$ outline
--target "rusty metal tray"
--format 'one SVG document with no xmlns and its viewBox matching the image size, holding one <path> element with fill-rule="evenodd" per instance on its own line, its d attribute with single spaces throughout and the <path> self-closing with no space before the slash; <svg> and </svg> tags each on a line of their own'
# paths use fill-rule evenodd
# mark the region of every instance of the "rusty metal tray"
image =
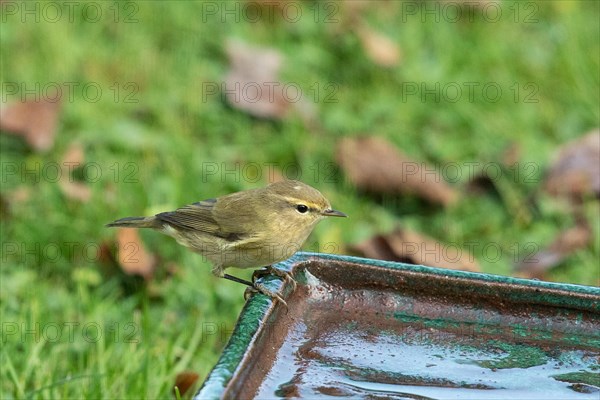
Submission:
<svg viewBox="0 0 600 400">
<path fill-rule="evenodd" d="M 598 399 L 600 395 L 600 288 L 538 281 L 341 256 L 300 253 L 276 267 L 290 270 L 299 283 L 293 294 L 290 287 L 282 288 L 289 309 L 261 294 L 252 295 L 242 311 L 235 330 L 220 359 L 196 395 L 196 399 L 229 398 L 329 398 L 344 397 L 378 399 Z M 284 283 L 278 278 L 269 276 L 261 279 L 273 289 L 281 288 Z"/>
</svg>

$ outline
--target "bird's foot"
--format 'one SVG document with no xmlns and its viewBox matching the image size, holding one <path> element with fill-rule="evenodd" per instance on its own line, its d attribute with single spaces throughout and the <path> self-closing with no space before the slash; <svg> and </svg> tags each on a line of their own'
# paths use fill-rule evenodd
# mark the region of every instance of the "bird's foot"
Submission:
<svg viewBox="0 0 600 400">
<path fill-rule="evenodd" d="M 252 281 L 256 283 L 256 280 L 269 274 L 277 276 L 283 279 L 287 283 L 292 284 L 292 291 L 296 291 L 297 284 L 295 280 L 289 272 L 275 268 L 271 265 L 255 271 L 252 276 Z"/>
<path fill-rule="evenodd" d="M 281 302 L 287 309 L 288 307 L 287 303 L 283 299 L 278 293 L 273 291 L 269 289 L 263 284 L 255 282 L 253 286 L 248 286 L 245 291 L 244 296 L 246 301 L 251 293 L 261 293 L 273 299 Z"/>
<path fill-rule="evenodd" d="M 268 275 L 270 275 L 270 273 L 267 267 L 262 267 L 262 268 L 255 270 L 252 275 L 252 282 L 256 282 L 259 279 Z"/>
<path fill-rule="evenodd" d="M 252 282 L 247 281 L 243 279 L 227 274 L 223 274 L 223 278 L 229 280 L 247 285 L 247 287 L 244 293 L 244 298 L 246 301 L 251 293 L 261 293 L 273 299 L 279 300 L 286 308 L 288 308 L 287 304 L 279 294 L 267 288 L 264 284 L 256 282 L 257 275 L 264 276 L 270 273 L 268 271 L 264 271 L 258 270 L 253 275 Z M 258 275 L 257 272 L 262 273 Z"/>
</svg>

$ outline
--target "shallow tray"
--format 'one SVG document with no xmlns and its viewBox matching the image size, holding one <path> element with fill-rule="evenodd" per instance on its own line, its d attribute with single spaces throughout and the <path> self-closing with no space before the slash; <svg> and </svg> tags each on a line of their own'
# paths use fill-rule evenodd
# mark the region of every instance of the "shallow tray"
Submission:
<svg viewBox="0 0 600 400">
<path fill-rule="evenodd" d="M 197 394 L 196 399 L 228 398 L 332 398 L 343 397 L 409 399 L 598 399 L 600 395 L 600 288 L 529 280 L 350 257 L 305 253 L 299 254 L 276 267 L 290 270 L 299 284 L 294 292 L 278 278 L 269 276 L 262 279 L 272 289 L 282 288 L 289 309 L 261 294 L 252 295 L 244 307 L 232 336 L 221 357 Z"/>
</svg>

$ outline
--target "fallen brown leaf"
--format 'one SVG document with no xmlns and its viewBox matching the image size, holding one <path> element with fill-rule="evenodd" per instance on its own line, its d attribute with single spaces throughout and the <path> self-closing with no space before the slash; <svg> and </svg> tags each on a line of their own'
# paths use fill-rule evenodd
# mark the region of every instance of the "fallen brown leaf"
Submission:
<svg viewBox="0 0 600 400">
<path fill-rule="evenodd" d="M 552 195 L 557 196 L 565 196 L 573 198 L 578 198 L 590 194 L 600 197 L 600 128 L 588 133 L 582 137 L 564 144 L 559 150 L 549 170 L 544 186 L 547 191 Z"/>
<path fill-rule="evenodd" d="M 117 235 L 118 255 L 117 260 L 123 271 L 129 275 L 138 275 L 143 277 L 148 280 L 152 277 L 156 264 L 157 259 L 154 255 L 147 251 L 138 233 L 137 229 L 131 228 L 118 228 Z"/>
<path fill-rule="evenodd" d="M 337 2 L 335 10 L 329 6 L 329 11 L 335 11 L 330 14 L 324 20 L 331 22 L 332 18 L 336 23 L 331 26 L 333 33 L 342 34 L 353 31 L 363 23 L 364 15 L 367 11 L 369 9 L 385 10 L 386 5 L 391 4 L 386 0 L 354 0 L 348 1 Z"/>
<path fill-rule="evenodd" d="M 269 8 L 271 7 L 281 9 L 285 9 L 286 5 L 288 4 L 288 0 L 247 0 L 247 3 L 254 5 L 258 5 L 262 7 L 266 7 Z M 265 20 L 270 21 L 270 18 Z"/>
<path fill-rule="evenodd" d="M 37 151 L 44 152 L 50 150 L 54 143 L 60 108 L 60 99 L 58 98 L 51 100 L 43 98 L 38 101 L 33 101 L 17 102 L 9 104 L 2 104 L 0 108 L 0 130 L 2 130 L 17 135 L 22 136 L 31 148 Z"/>
<path fill-rule="evenodd" d="M 521 157 L 521 148 L 517 142 L 512 142 L 499 156 L 500 161 L 498 162 L 490 161 L 489 165 L 493 165 L 497 166 L 490 171 L 486 168 L 480 171 L 478 171 L 472 176 L 471 176 L 465 187 L 467 191 L 479 194 L 493 192 L 500 197 L 500 189 L 497 188 L 498 168 L 503 168 L 506 170 L 501 173 L 510 174 L 514 168 L 518 168 L 518 164 Z M 515 182 L 519 181 L 518 177 L 511 177 Z"/>
<path fill-rule="evenodd" d="M 481 173 L 473 176 L 467 183 L 465 187 L 466 191 L 473 194 L 478 195 L 482 195 L 488 193 L 493 193 L 495 196 L 500 197 L 499 191 L 496 187 L 495 182 L 486 174 Z"/>
<path fill-rule="evenodd" d="M 269 184 L 282 181 L 286 179 L 285 178 L 279 168 L 275 168 L 271 170 L 270 169 L 270 173 L 266 174 L 266 183 Z"/>
<path fill-rule="evenodd" d="M 400 228 L 386 235 L 377 235 L 370 239 L 350 248 L 365 257 L 421 265 L 478 272 L 481 268 L 471 253 L 455 245 L 444 244 L 423 234 Z"/>
<path fill-rule="evenodd" d="M 117 262 L 116 258 L 111 249 L 112 245 L 113 244 L 106 240 L 100 243 L 99 248 L 98 257 L 98 261 L 99 261 L 104 264 L 116 264 Z"/>
<path fill-rule="evenodd" d="M 85 161 L 85 153 L 83 147 L 79 142 L 76 142 L 71 144 L 63 156 L 62 161 L 63 164 L 70 165 L 76 168 L 77 167 L 82 165 Z"/>
<path fill-rule="evenodd" d="M 560 233 L 548 247 L 528 256 L 516 266 L 519 276 L 529 278 L 542 278 L 547 271 L 563 262 L 568 256 L 575 252 L 588 246 L 592 237 L 591 227 L 586 223 L 581 220 L 576 226 Z"/>
<path fill-rule="evenodd" d="M 27 202 L 30 198 L 32 193 L 32 188 L 25 186 L 20 186 L 12 190 L 5 193 L 7 201 L 10 204 Z"/>
<path fill-rule="evenodd" d="M 59 186 L 66 197 L 70 199 L 79 201 L 84 203 L 88 202 L 91 198 L 92 194 L 91 189 L 83 183 L 74 181 L 70 181 L 62 178 L 59 182 Z"/>
<path fill-rule="evenodd" d="M 168 261 L 165 266 L 165 270 L 167 271 L 169 277 L 170 276 L 181 275 L 183 270 L 180 265 L 172 261 Z"/>
<path fill-rule="evenodd" d="M 0 220 L 9 217 L 10 213 L 9 210 L 10 205 L 9 201 L 1 191 L 0 193 Z"/>
<path fill-rule="evenodd" d="M 15 205 L 20 205 L 27 202 L 31 196 L 32 191 L 30 187 L 24 186 L 19 186 L 14 189 L 3 192 L 0 192 L 0 218 L 9 218 L 11 215 L 11 211 Z"/>
<path fill-rule="evenodd" d="M 178 374 L 176 378 L 175 387 L 179 388 L 179 394 L 183 397 L 187 391 L 195 385 L 200 375 L 192 371 L 185 371 Z"/>
<path fill-rule="evenodd" d="M 364 25 L 357 30 L 357 34 L 366 53 L 373 62 L 384 67 L 392 67 L 398 65 L 401 60 L 401 54 L 398 45 L 385 35 L 377 32 L 365 25 Z"/>
<path fill-rule="evenodd" d="M 443 0 L 439 0 L 443 3 L 453 3 L 453 5 L 461 5 L 467 7 L 479 8 L 483 8 L 488 6 L 491 4 L 498 4 L 501 2 L 498 0 Z"/>
<path fill-rule="evenodd" d="M 361 138 L 345 138 L 338 143 L 336 153 L 336 160 L 351 182 L 358 188 L 370 192 L 386 194 L 415 194 L 433 203 L 440 204 L 446 206 L 458 201 L 458 192 L 446 183 L 441 175 L 432 167 L 409 158 L 384 139 L 375 137 L 363 137 Z"/>
<path fill-rule="evenodd" d="M 83 202 L 87 202 L 91 199 L 92 193 L 91 189 L 84 183 L 76 181 L 73 178 L 69 173 L 72 169 L 83 165 L 85 156 L 83 147 L 78 143 L 73 143 L 69 148 L 63 157 L 61 165 L 62 165 L 62 170 L 61 177 L 59 181 L 59 186 L 64 194 L 67 198 Z"/>
<path fill-rule="evenodd" d="M 502 164 L 508 168 L 510 168 L 518 164 L 521 159 L 522 153 L 522 148 L 518 142 L 511 142 L 508 146 L 502 153 L 501 158 Z"/>
<path fill-rule="evenodd" d="M 257 117 L 281 119 L 287 115 L 291 107 L 291 103 L 284 96 L 283 90 L 284 85 L 279 82 L 279 70 L 282 64 L 283 58 L 279 52 L 273 49 L 252 47 L 238 41 L 229 41 L 226 46 L 231 68 L 225 79 L 225 95 L 229 102 L 235 107 Z"/>
</svg>

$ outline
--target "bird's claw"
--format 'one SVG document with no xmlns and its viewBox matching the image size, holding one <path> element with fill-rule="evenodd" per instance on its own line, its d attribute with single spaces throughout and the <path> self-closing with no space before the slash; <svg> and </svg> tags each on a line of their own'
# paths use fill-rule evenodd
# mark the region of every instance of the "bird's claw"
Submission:
<svg viewBox="0 0 600 400">
<path fill-rule="evenodd" d="M 296 290 L 297 286 L 297 284 L 295 280 L 289 272 L 275 269 L 273 267 L 272 271 L 273 274 L 284 279 L 285 282 L 292 285 L 292 292 Z"/>
<path fill-rule="evenodd" d="M 270 274 L 270 271 L 266 268 L 268 267 L 264 267 L 260 269 L 254 271 L 252 275 L 252 282 L 254 283 L 259 279 Z"/>
<path fill-rule="evenodd" d="M 279 301 L 287 308 L 288 308 L 287 304 L 279 294 L 267 288 L 264 284 L 257 282 L 260 278 L 270 275 L 274 275 L 283 279 L 287 283 L 292 284 L 292 291 L 296 291 L 297 283 L 289 272 L 275 268 L 270 265 L 254 271 L 252 278 L 253 286 L 247 288 L 244 294 L 246 301 L 251 293 L 261 293 L 271 298 Z"/>
<path fill-rule="evenodd" d="M 249 287 L 245 290 L 244 297 L 246 301 L 251 293 L 261 293 L 271 298 L 279 301 L 287 308 L 289 308 L 287 304 L 279 294 L 269 289 L 263 284 L 255 282 L 253 287 Z"/>
<path fill-rule="evenodd" d="M 252 279 L 254 283 L 256 280 L 267 275 L 274 275 L 279 277 L 283 279 L 287 283 L 292 285 L 292 291 L 295 291 L 297 287 L 297 284 L 295 280 L 289 272 L 275 268 L 271 265 L 255 271 L 253 272 Z"/>
</svg>

